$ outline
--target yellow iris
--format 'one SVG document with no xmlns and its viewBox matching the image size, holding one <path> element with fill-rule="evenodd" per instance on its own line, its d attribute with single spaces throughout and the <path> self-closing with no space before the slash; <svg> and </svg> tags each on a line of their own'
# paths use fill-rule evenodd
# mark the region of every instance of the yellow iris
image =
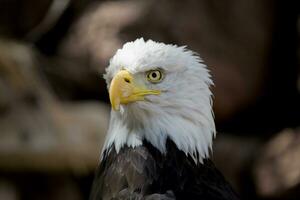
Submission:
<svg viewBox="0 0 300 200">
<path fill-rule="evenodd" d="M 162 71 L 157 69 L 158 70 L 151 70 L 147 72 L 147 77 L 148 81 L 153 82 L 151 83 L 156 83 L 160 82 L 163 78 L 163 74 Z"/>
</svg>

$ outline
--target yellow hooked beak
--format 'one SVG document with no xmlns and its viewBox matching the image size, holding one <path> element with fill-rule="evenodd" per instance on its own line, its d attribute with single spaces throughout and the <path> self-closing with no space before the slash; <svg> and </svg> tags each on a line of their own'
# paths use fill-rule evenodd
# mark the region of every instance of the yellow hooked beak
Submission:
<svg viewBox="0 0 300 200">
<path fill-rule="evenodd" d="M 120 104 L 127 104 L 131 102 L 139 101 L 143 101 L 145 95 L 156 95 L 160 94 L 160 90 L 150 90 L 145 87 L 145 86 L 137 84 L 133 77 L 129 72 L 125 70 L 120 70 L 114 77 L 111 83 L 109 90 L 109 95 L 111 104 L 113 109 L 115 110 L 119 110 L 120 106 Z"/>
</svg>

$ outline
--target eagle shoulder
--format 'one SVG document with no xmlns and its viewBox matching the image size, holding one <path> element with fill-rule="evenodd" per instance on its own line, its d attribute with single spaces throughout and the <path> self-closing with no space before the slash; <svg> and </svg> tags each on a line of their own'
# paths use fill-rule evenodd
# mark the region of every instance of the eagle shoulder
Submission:
<svg viewBox="0 0 300 200">
<path fill-rule="evenodd" d="M 111 200 L 115 199 L 122 200 L 132 199 L 137 200 L 152 200 L 156 199 L 167 200 L 174 200 L 173 195 L 171 191 L 169 191 L 164 194 L 155 193 L 153 188 L 154 183 L 159 179 L 159 173 L 154 158 L 144 146 L 140 146 L 135 148 L 126 147 L 122 148 L 118 154 L 113 147 L 110 151 L 104 152 L 103 159 L 97 170 L 90 198 L 92 200 Z"/>
</svg>

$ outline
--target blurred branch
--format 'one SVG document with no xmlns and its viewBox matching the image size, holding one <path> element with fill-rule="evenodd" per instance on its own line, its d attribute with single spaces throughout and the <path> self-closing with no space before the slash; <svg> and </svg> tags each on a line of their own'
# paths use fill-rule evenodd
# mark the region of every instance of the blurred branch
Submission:
<svg viewBox="0 0 300 200">
<path fill-rule="evenodd" d="M 72 171 L 76 173 L 83 173 L 94 170 L 99 160 L 101 147 L 107 128 L 109 115 L 109 111 L 106 105 L 99 103 L 87 102 L 78 104 L 64 103 L 59 102 L 43 79 L 37 67 L 38 63 L 34 50 L 24 44 L 8 41 L 0 41 L 0 88 L 7 88 L 1 91 L 0 100 L 1 111 L 0 116 L 0 169 L 7 171 L 29 170 L 36 171 Z"/>
<path fill-rule="evenodd" d="M 37 41 L 42 34 L 49 31 L 55 24 L 60 17 L 64 12 L 69 5 L 71 1 L 72 0 L 53 0 L 45 16 L 41 22 L 32 29 L 25 37 L 28 40 L 33 42 Z"/>
<path fill-rule="evenodd" d="M 300 129 L 293 130 L 291 129 L 286 129 L 280 133 L 269 142 L 265 146 L 262 150 L 260 155 L 256 163 L 254 170 L 254 175 L 257 191 L 260 196 L 272 198 L 281 196 L 285 195 L 294 188 L 300 185 L 300 161 L 299 157 L 300 153 Z M 298 191 L 298 195 L 300 195 L 299 190 Z"/>
</svg>

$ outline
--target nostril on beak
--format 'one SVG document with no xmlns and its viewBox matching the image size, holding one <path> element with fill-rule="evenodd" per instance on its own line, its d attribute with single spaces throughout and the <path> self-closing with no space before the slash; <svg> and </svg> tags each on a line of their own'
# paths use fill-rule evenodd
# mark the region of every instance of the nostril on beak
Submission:
<svg viewBox="0 0 300 200">
<path fill-rule="evenodd" d="M 130 83 L 130 80 L 128 78 L 124 78 L 124 81 L 128 83 Z"/>
</svg>

